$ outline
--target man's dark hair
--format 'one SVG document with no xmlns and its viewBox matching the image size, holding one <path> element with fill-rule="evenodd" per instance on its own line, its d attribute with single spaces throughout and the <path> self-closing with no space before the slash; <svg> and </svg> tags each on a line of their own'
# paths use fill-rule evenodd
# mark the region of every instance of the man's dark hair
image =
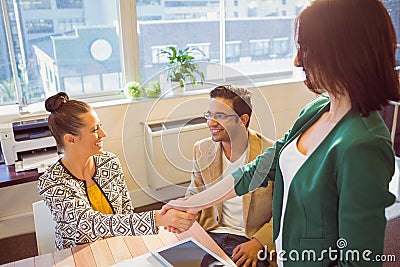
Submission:
<svg viewBox="0 0 400 267">
<path fill-rule="evenodd" d="M 252 93 L 248 89 L 237 87 L 230 85 L 222 85 L 213 89 L 210 93 L 210 98 L 220 98 L 232 100 L 233 105 L 233 109 L 238 116 L 242 116 L 244 114 L 248 114 L 249 118 L 251 117 L 252 111 L 252 104 L 251 99 Z M 251 119 L 249 119 L 245 126 L 248 127 Z"/>
</svg>

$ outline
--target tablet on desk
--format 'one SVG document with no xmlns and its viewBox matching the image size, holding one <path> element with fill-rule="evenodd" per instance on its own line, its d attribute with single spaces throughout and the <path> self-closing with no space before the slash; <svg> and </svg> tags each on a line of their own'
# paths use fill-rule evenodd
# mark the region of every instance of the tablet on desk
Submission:
<svg viewBox="0 0 400 267">
<path fill-rule="evenodd" d="M 155 251 L 150 252 L 163 266 L 170 267 L 215 267 L 232 266 L 225 261 L 193 238 L 188 238 L 181 241 L 170 246 L 165 247 Z"/>
</svg>

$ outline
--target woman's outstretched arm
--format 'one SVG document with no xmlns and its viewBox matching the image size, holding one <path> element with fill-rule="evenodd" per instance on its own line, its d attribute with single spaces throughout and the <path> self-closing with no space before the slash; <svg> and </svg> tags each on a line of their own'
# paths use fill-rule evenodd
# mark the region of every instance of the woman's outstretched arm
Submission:
<svg viewBox="0 0 400 267">
<path fill-rule="evenodd" d="M 237 196 L 234 189 L 234 179 L 232 175 L 228 175 L 227 177 L 222 178 L 222 180 L 205 190 L 186 199 L 178 199 L 169 201 L 161 210 L 161 214 L 172 208 L 188 212 L 193 214 L 197 214 L 197 212 L 206 208 L 210 207 L 227 200 Z"/>
</svg>

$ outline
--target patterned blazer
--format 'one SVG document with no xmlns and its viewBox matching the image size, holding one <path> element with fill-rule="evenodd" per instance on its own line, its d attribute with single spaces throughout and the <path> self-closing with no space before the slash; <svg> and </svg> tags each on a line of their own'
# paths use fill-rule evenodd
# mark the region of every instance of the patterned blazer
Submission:
<svg viewBox="0 0 400 267">
<path fill-rule="evenodd" d="M 48 168 L 44 174 L 39 178 L 38 185 L 39 193 L 51 212 L 56 223 L 55 233 L 56 237 L 55 245 L 58 250 L 94 241 L 101 239 L 105 236 L 138 235 L 157 234 L 158 229 L 155 225 L 154 211 L 135 213 L 125 182 L 121 166 L 117 156 L 109 152 L 105 152 L 102 154 L 93 156 L 95 163 L 95 171 L 93 179 L 106 198 L 112 209 L 114 214 L 103 214 L 97 211 L 93 210 L 91 204 L 87 195 L 86 182 L 78 179 L 72 175 L 60 160 Z"/>
<path fill-rule="evenodd" d="M 243 216 L 246 234 L 248 238 L 254 237 L 264 245 L 267 245 L 269 251 L 276 248 L 273 242 L 272 225 L 272 197 L 273 185 L 266 188 L 259 188 L 243 196 Z M 186 197 L 196 194 L 204 190 L 220 180 L 223 172 L 222 161 L 222 147 L 221 143 L 212 141 L 211 138 L 206 138 L 195 143 L 194 148 L 194 164 L 191 182 L 186 193 Z M 273 145 L 273 142 L 253 130 L 249 129 L 249 147 L 246 162 L 252 161 L 267 148 Z M 208 208 L 201 211 L 198 220 L 200 225 L 207 231 L 215 229 L 220 224 L 220 220 L 222 212 L 222 204 L 220 203 L 213 207 Z"/>
</svg>

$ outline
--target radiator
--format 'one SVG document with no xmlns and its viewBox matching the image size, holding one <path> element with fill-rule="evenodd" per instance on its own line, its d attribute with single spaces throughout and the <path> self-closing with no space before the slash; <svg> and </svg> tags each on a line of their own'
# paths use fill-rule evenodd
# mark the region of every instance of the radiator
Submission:
<svg viewBox="0 0 400 267">
<path fill-rule="evenodd" d="M 209 130 L 207 126 L 206 121 L 203 117 L 197 117 L 161 122 L 150 122 L 144 123 L 145 131 L 146 164 L 147 174 L 147 181 L 150 188 L 157 190 L 170 185 L 185 183 L 190 181 L 191 174 L 193 166 L 193 144 L 197 141 L 210 136 Z"/>
</svg>

